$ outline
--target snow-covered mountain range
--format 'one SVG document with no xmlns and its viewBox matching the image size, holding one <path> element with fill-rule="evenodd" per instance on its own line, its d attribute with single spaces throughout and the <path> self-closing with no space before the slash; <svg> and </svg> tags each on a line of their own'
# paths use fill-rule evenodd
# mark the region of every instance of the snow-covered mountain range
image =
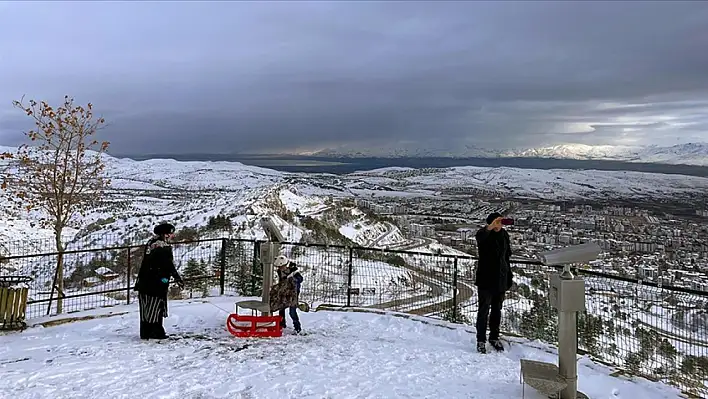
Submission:
<svg viewBox="0 0 708 399">
<path fill-rule="evenodd" d="M 106 156 L 107 173 L 113 182 L 103 207 L 87 215 L 66 231 L 68 241 L 74 241 L 74 247 L 104 245 L 106 235 L 118 236 L 121 242 L 148 232 L 155 223 L 167 219 L 181 227 L 199 228 L 206 225 L 210 217 L 229 215 L 235 234 L 242 238 L 265 238 L 258 222 L 261 216 L 275 215 L 289 241 L 299 241 L 313 233 L 294 214 L 321 220 L 330 229 L 356 244 L 370 246 L 404 246 L 409 244 L 395 226 L 369 218 L 350 200 L 357 197 L 396 196 L 433 196 L 463 193 L 485 192 L 505 197 L 527 197 L 545 199 L 643 199 L 700 201 L 708 192 L 708 178 L 689 176 L 617 171 L 573 170 L 545 170 L 505 168 L 465 167 L 414 169 L 406 168 L 387 168 L 344 175 L 289 173 L 232 162 L 186 162 L 164 159 L 137 161 Z M 12 241 L 51 241 L 51 231 L 38 225 L 37 216 L 5 206 L 0 211 L 0 242 L 7 246 Z M 24 252 L 42 251 L 23 245 Z"/>
<path fill-rule="evenodd" d="M 387 158 L 406 157 L 413 157 L 492 158 L 528 157 L 585 160 L 609 160 L 648 163 L 679 164 L 703 166 L 708 166 L 708 143 L 689 143 L 665 147 L 657 146 L 626 146 L 565 144 L 546 147 L 523 149 L 491 150 L 468 145 L 451 148 L 442 146 L 421 148 L 418 144 L 412 143 L 408 145 L 397 145 L 389 147 L 362 148 L 346 147 L 310 152 L 306 155 L 329 157 L 383 157 Z"/>
<path fill-rule="evenodd" d="M 359 172 L 349 176 L 384 187 L 396 187 L 400 190 L 410 191 L 445 192 L 472 192 L 476 190 L 496 193 L 503 196 L 535 198 L 551 200 L 562 199 L 657 199 L 655 200 L 700 198 L 708 193 L 708 178 L 687 176 L 625 171 L 571 170 L 539 170 L 535 169 L 470 167 L 411 169 L 413 168 L 384 168 L 366 172 Z"/>
</svg>

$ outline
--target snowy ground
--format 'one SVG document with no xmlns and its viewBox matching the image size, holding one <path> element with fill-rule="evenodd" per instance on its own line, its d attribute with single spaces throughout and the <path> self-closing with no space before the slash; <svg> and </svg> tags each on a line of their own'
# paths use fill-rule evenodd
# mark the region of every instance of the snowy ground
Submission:
<svg viewBox="0 0 708 399">
<path fill-rule="evenodd" d="M 310 334 L 303 336 L 287 335 L 281 338 L 248 340 L 231 337 L 224 330 L 225 310 L 232 310 L 235 297 L 210 298 L 210 303 L 195 301 L 171 302 L 166 326 L 170 334 L 199 334 L 203 338 L 142 342 L 137 337 L 137 315 L 135 306 L 123 306 L 83 313 L 78 315 L 131 312 L 127 314 L 48 327 L 35 327 L 24 332 L 0 336 L 0 397 L 17 399 L 32 398 L 161 398 L 366 398 L 505 398 L 522 397 L 518 373 L 520 357 L 553 361 L 555 356 L 547 352 L 549 348 L 537 343 L 514 343 L 506 354 L 480 355 L 473 351 L 474 337 L 471 330 L 460 327 L 449 329 L 389 315 L 322 311 L 301 314 L 304 328 Z M 632 381 L 608 376 L 610 369 L 581 359 L 579 388 L 592 398 L 678 398 L 677 391 L 664 385 L 639 379 Z M 544 397 L 527 387 L 526 398 L 539 399 Z"/>
</svg>

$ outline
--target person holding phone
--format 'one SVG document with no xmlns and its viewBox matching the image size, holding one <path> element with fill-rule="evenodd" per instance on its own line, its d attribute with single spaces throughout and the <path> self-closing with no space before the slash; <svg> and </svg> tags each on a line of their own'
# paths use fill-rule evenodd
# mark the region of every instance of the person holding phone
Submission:
<svg viewBox="0 0 708 399">
<path fill-rule="evenodd" d="M 476 323 L 477 337 L 477 350 L 481 353 L 487 353 L 486 345 L 487 339 L 486 332 L 489 324 L 489 342 L 494 349 L 502 352 L 504 348 L 499 338 L 501 315 L 501 311 L 505 294 L 511 287 L 513 282 L 513 275 L 510 267 L 511 247 L 508 233 L 502 226 L 513 224 L 512 219 L 504 219 L 501 214 L 494 212 L 489 215 L 486 220 L 487 225 L 479 230 L 475 235 L 478 251 L 478 262 L 475 280 L 475 284 L 478 289 L 478 310 Z"/>
</svg>

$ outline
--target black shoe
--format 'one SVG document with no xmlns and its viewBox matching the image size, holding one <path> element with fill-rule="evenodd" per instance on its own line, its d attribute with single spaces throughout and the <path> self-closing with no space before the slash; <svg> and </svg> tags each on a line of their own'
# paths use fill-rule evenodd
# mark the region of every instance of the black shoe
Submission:
<svg viewBox="0 0 708 399">
<path fill-rule="evenodd" d="M 150 338 L 150 334 L 151 330 L 150 329 L 150 325 L 144 322 L 140 322 L 140 338 L 144 340 L 148 340 Z"/>
<path fill-rule="evenodd" d="M 484 342 L 478 342 L 477 345 L 477 350 L 479 353 L 486 354 L 487 352 L 486 343 Z"/>
<path fill-rule="evenodd" d="M 503 352 L 504 350 L 504 348 L 501 341 L 499 340 L 490 340 L 490 343 L 493 348 L 497 351 L 499 352 Z"/>
<path fill-rule="evenodd" d="M 166 339 L 167 337 L 164 327 L 159 323 L 151 323 L 149 331 L 150 331 L 149 338 L 152 339 Z"/>
</svg>

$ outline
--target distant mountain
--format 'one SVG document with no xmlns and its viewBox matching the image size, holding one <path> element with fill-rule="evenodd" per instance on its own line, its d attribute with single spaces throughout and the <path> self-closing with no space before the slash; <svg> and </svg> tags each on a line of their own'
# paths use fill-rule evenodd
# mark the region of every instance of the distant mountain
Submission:
<svg viewBox="0 0 708 399">
<path fill-rule="evenodd" d="M 349 187 L 352 192 L 365 195 L 375 191 L 362 183 L 413 193 L 451 193 L 475 195 L 477 193 L 509 198 L 533 198 L 551 200 L 577 200 L 581 199 L 604 200 L 679 200 L 688 202 L 700 202 L 708 189 L 708 178 L 679 175 L 673 175 L 627 171 L 578 170 L 556 169 L 545 170 L 502 167 L 491 168 L 487 167 L 463 166 L 444 168 L 383 168 L 349 174 L 348 179 L 355 178 L 360 182 L 350 183 Z"/>
<path fill-rule="evenodd" d="M 653 146 L 645 148 L 640 154 L 641 159 L 645 162 L 662 163 L 708 166 L 708 143 L 690 143 L 668 147 L 661 147 Z"/>
<path fill-rule="evenodd" d="M 468 145 L 461 146 L 454 148 L 440 146 L 436 147 L 425 146 L 422 149 L 420 143 L 398 143 L 394 146 L 379 147 L 371 148 L 349 147 L 345 146 L 332 149 L 326 149 L 305 154 L 299 154 L 317 157 L 344 157 L 359 158 L 363 157 L 386 158 L 448 157 L 455 158 L 469 158 L 473 157 L 490 158 L 499 156 L 501 152 Z"/>
<path fill-rule="evenodd" d="M 564 159 L 593 160 L 608 160 L 631 161 L 639 159 L 641 151 L 645 148 L 636 146 L 621 146 L 601 145 L 595 146 L 580 144 L 564 144 L 555 146 L 535 148 L 520 150 L 510 150 L 502 152 L 502 156 L 509 157 L 557 158 Z"/>
<path fill-rule="evenodd" d="M 379 147 L 370 149 L 348 148 L 327 149 L 307 154 L 313 156 L 351 158 L 373 157 L 392 158 L 438 157 L 461 158 L 544 158 L 586 160 L 610 160 L 632 162 L 708 166 L 708 143 L 695 143 L 681 144 L 668 147 L 650 146 L 622 146 L 600 145 L 596 146 L 580 144 L 565 144 L 547 147 L 522 149 L 490 150 L 472 146 L 462 146 L 455 148 L 425 148 L 415 147 L 412 143 L 408 145 L 398 145 L 394 147 Z"/>
</svg>

